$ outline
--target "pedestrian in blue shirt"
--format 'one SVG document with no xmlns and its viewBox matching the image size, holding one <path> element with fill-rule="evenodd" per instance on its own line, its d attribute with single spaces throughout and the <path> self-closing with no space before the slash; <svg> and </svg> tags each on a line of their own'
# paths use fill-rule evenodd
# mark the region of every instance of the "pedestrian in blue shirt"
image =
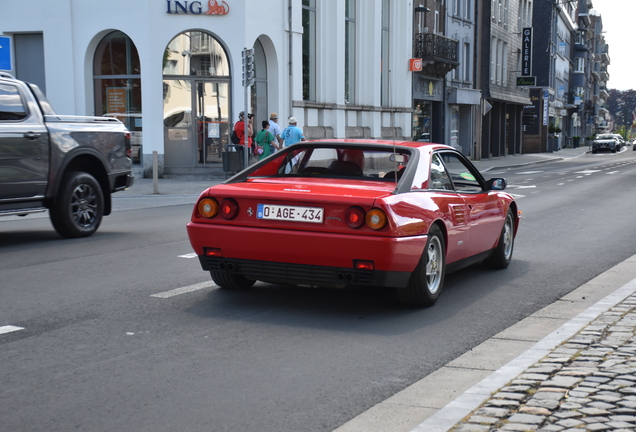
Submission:
<svg viewBox="0 0 636 432">
<path fill-rule="evenodd" d="M 289 117 L 289 126 L 282 131 L 281 135 L 284 141 L 284 146 L 289 146 L 298 142 L 306 140 L 302 131 L 297 125 L 297 120 L 293 117 Z"/>
</svg>

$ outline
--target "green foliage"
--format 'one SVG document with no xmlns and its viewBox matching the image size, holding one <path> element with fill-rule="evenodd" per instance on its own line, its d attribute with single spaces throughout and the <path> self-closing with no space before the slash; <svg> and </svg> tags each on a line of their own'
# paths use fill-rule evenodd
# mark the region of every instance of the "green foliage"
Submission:
<svg viewBox="0 0 636 432">
<path fill-rule="evenodd" d="M 628 126 L 632 124 L 632 115 L 636 110 L 636 90 L 631 90 L 622 91 L 611 89 L 609 92 L 609 96 L 606 103 L 606 107 L 614 120 L 617 127 Z"/>
<path fill-rule="evenodd" d="M 623 139 L 627 140 L 628 136 L 629 130 L 627 126 L 622 126 L 614 132 L 620 134 L 623 138 Z"/>
</svg>

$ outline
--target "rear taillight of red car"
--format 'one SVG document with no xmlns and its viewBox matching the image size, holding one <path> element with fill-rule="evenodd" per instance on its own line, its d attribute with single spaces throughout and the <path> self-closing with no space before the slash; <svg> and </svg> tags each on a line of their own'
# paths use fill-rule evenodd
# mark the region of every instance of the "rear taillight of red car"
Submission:
<svg viewBox="0 0 636 432">
<path fill-rule="evenodd" d="M 229 220 L 233 219 L 237 216 L 239 211 L 239 207 L 237 203 L 234 199 L 228 198 L 224 198 L 226 199 L 221 200 L 219 204 L 219 212 L 224 219 Z"/>
<path fill-rule="evenodd" d="M 197 205 L 197 216 L 210 219 L 220 215 L 223 219 L 230 220 L 235 218 L 239 212 L 239 207 L 237 202 L 231 198 L 225 198 L 218 202 L 215 198 L 209 197 L 205 197 L 200 200 Z"/>
<path fill-rule="evenodd" d="M 350 207 L 345 213 L 345 219 L 348 226 L 355 229 L 359 228 L 364 225 L 366 215 L 363 209 L 359 207 Z"/>
<path fill-rule="evenodd" d="M 348 226 L 355 229 L 360 228 L 366 224 L 370 229 L 379 230 L 385 227 L 387 222 L 387 217 L 384 211 L 378 208 L 372 208 L 369 212 L 365 212 L 362 208 L 355 206 L 349 208 L 345 213 L 345 219 Z"/>
<path fill-rule="evenodd" d="M 197 206 L 198 216 L 206 218 L 211 218 L 215 217 L 218 213 L 218 205 L 217 201 L 213 198 L 204 198 L 200 200 Z"/>
</svg>

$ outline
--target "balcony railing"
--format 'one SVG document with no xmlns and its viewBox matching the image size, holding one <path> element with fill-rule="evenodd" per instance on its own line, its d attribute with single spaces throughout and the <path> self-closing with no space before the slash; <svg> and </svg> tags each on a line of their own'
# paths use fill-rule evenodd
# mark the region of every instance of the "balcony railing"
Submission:
<svg viewBox="0 0 636 432">
<path fill-rule="evenodd" d="M 459 65 L 458 60 L 458 41 L 444 36 L 432 33 L 416 33 L 414 43 L 414 58 L 422 58 L 423 68 L 422 72 L 427 75 L 441 77 L 445 76 L 448 72 L 454 69 Z"/>
</svg>

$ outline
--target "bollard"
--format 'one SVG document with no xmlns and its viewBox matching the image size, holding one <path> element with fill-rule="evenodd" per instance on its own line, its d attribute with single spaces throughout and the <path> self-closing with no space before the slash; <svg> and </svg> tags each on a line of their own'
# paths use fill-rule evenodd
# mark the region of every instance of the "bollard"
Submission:
<svg viewBox="0 0 636 432">
<path fill-rule="evenodd" d="M 153 193 L 155 194 L 159 194 L 158 175 L 158 155 L 157 151 L 153 151 Z"/>
</svg>

